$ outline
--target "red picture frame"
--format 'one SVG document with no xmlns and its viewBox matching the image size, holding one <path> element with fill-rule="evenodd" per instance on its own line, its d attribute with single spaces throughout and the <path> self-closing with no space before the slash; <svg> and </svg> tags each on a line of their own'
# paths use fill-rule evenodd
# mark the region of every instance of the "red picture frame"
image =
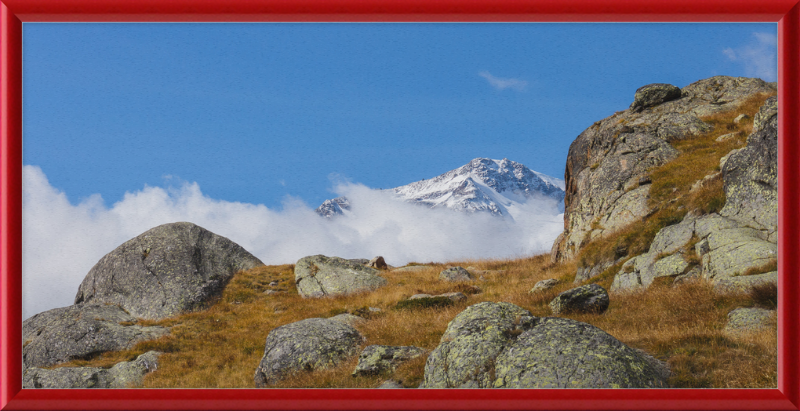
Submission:
<svg viewBox="0 0 800 411">
<path fill-rule="evenodd" d="M 800 239 L 800 119 L 800 0 L 383 0 L 0 0 L 0 274 L 0 409 L 5 410 L 55 409 L 148 409 L 459 409 L 607 409 L 798 410 L 800 406 L 800 306 L 794 298 L 799 295 Z M 402 22 L 410 21 L 463 22 L 565 22 L 778 22 L 779 146 L 779 304 L 778 315 L 779 356 L 778 389 L 637 389 L 603 390 L 570 389 L 514 390 L 458 390 L 248 389 L 226 390 L 165 389 L 161 390 L 114 389 L 102 390 L 21 390 L 21 351 L 22 281 L 21 277 L 22 195 L 22 22 L 152 22 L 311 21 Z"/>
</svg>

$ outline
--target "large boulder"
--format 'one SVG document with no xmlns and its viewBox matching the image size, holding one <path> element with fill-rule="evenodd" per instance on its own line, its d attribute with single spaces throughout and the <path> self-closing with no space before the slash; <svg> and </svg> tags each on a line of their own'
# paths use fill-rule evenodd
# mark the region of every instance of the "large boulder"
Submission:
<svg viewBox="0 0 800 411">
<path fill-rule="evenodd" d="M 360 355 L 357 365 L 352 375 L 356 376 L 367 375 L 378 375 L 387 372 L 392 372 L 402 363 L 418 357 L 425 354 L 427 350 L 413 346 L 400 346 L 370 345 L 365 348 Z"/>
<path fill-rule="evenodd" d="M 162 353 L 155 351 L 150 351 L 138 356 L 134 361 L 121 362 L 108 369 L 92 367 L 62 367 L 51 370 L 38 368 L 30 368 L 25 371 L 23 378 L 23 388 L 127 388 L 141 386 L 144 376 L 158 368 L 158 358 Z"/>
<path fill-rule="evenodd" d="M 583 286 L 575 288 L 562 292 L 551 301 L 549 305 L 554 314 L 585 313 L 602 313 L 606 311 L 610 302 L 608 293 L 603 287 L 597 284 L 588 284 Z"/>
<path fill-rule="evenodd" d="M 305 298 L 344 295 L 362 291 L 373 290 L 388 284 L 387 280 L 378 275 L 378 270 L 337 257 L 327 257 L 323 255 L 316 255 L 302 258 L 296 263 L 294 269 L 296 286 L 299 294 Z"/>
<path fill-rule="evenodd" d="M 669 372 L 664 364 L 644 353 L 629 347 L 594 326 L 569 319 L 534 317 L 530 312 L 510 303 L 483 302 L 469 307 L 450 322 L 438 346 L 429 356 L 425 367 L 424 380 L 420 388 L 665 388 Z"/>
<path fill-rule="evenodd" d="M 134 316 L 147 319 L 159 319 L 206 307 L 219 296 L 234 273 L 263 265 L 261 261 L 234 242 L 191 223 L 180 222 L 158 226 L 124 243 L 106 255 L 92 268 L 84 279 L 75 298 L 75 304 L 100 303 L 118 304 Z"/>
<path fill-rule="evenodd" d="M 776 86 L 758 79 L 717 76 L 688 85 L 670 97 L 648 99 L 636 97 L 632 109 L 621 111 L 595 123 L 582 132 L 570 145 L 565 172 L 565 225 L 563 235 L 558 238 L 550 255 L 553 261 L 565 261 L 576 256 L 588 241 L 613 234 L 653 212 L 653 205 L 648 203 L 650 182 L 647 178 L 651 170 L 676 158 L 679 153 L 670 143 L 709 130 L 711 126 L 703 121 L 701 117 L 736 109 L 747 99 L 759 93 L 775 92 Z M 661 102 L 641 111 L 650 102 Z"/>
<path fill-rule="evenodd" d="M 92 304 L 52 309 L 35 315 L 23 321 L 23 367 L 46 367 L 78 359 L 88 359 L 102 352 L 129 349 L 139 342 L 158 338 L 169 333 L 167 328 L 156 326 L 143 327 L 134 323 L 138 320 L 116 305 Z"/>
<path fill-rule="evenodd" d="M 330 367 L 356 354 L 359 345 L 365 338 L 353 327 L 342 322 L 319 318 L 311 318 L 278 327 L 270 331 L 266 339 L 264 354 L 256 370 L 254 378 L 256 387 L 264 387 L 272 385 L 293 373 Z"/>
<path fill-rule="evenodd" d="M 681 97 L 681 89 L 673 85 L 662 83 L 654 83 L 638 88 L 635 93 L 634 100 L 630 107 L 630 110 L 636 112 L 642 111 L 642 109 L 658 105 L 665 102 L 677 99 Z"/>
</svg>

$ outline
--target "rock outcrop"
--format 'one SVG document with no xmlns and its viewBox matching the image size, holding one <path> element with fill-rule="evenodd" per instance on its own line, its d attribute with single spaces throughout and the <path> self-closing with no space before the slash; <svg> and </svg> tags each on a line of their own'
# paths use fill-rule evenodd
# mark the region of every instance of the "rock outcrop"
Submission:
<svg viewBox="0 0 800 411">
<path fill-rule="evenodd" d="M 721 160 L 726 203 L 720 212 L 701 216 L 688 215 L 678 224 L 668 226 L 659 231 L 650 246 L 648 253 L 637 256 L 627 261 L 615 278 L 611 290 L 616 291 L 646 288 L 658 277 L 679 277 L 696 268 L 686 259 L 692 250 L 685 249 L 691 241 L 695 241 L 694 254 L 701 258 L 700 269 L 701 277 L 713 282 L 716 290 L 722 292 L 742 292 L 757 284 L 777 281 L 777 272 L 740 277 L 750 270 L 766 266 L 777 259 L 777 100 L 771 96 L 763 105 L 755 117 L 753 130 L 744 148 L 735 150 Z"/>
<path fill-rule="evenodd" d="M 359 357 L 358 363 L 352 375 L 356 376 L 367 375 L 378 375 L 387 372 L 393 372 L 397 366 L 405 362 L 425 354 L 427 351 L 421 348 L 413 346 L 400 346 L 370 345 L 363 350 Z"/>
<path fill-rule="evenodd" d="M 232 241 L 191 223 L 179 222 L 156 227 L 124 243 L 105 256 L 92 268 L 84 279 L 75 298 L 75 304 L 102 303 L 118 304 L 134 316 L 147 319 L 159 319 L 206 307 L 218 297 L 234 273 L 263 265 L 261 261 Z"/>
<path fill-rule="evenodd" d="M 102 352 L 129 349 L 139 342 L 158 338 L 169 333 L 167 328 L 156 326 L 144 327 L 135 324 L 137 320 L 117 305 L 91 304 L 90 305 L 72 306 L 54 309 L 34 315 L 23 322 L 22 332 L 24 344 L 23 349 L 23 368 L 38 367 L 46 367 L 78 359 L 88 359 Z"/>
<path fill-rule="evenodd" d="M 338 295 L 344 295 L 362 291 L 374 290 L 388 284 L 387 280 L 378 275 L 379 271 L 361 264 L 337 257 L 327 257 L 323 255 L 316 255 L 302 258 L 295 265 L 294 269 L 296 286 L 299 294 L 305 298 L 314 298 Z"/>
<path fill-rule="evenodd" d="M 26 370 L 23 377 L 23 388 L 128 388 L 141 386 L 144 376 L 148 373 L 154 371 L 158 368 L 158 358 L 161 353 L 156 351 L 150 351 L 139 356 L 132 361 L 118 363 L 109 369 L 90 367 L 62 367 L 51 370 L 33 367 Z"/>
<path fill-rule="evenodd" d="M 570 146 L 565 173 L 566 187 L 564 232 L 554 245 L 551 255 L 554 261 L 564 261 L 575 257 L 584 243 L 592 239 L 609 235 L 643 218 L 654 210 L 648 203 L 650 184 L 648 177 L 649 170 L 677 158 L 678 152 L 671 143 L 711 129 L 700 117 L 735 109 L 748 98 L 758 93 L 775 92 L 775 85 L 758 79 L 717 76 L 685 86 L 678 97 L 674 88 L 667 85 L 649 85 L 638 90 L 630 109 L 615 114 L 594 124 L 580 134 Z M 746 173 L 736 179 L 758 183 Z M 753 202 L 753 197 L 742 196 L 742 202 Z M 757 219 L 770 219 L 769 213 L 762 213 Z M 735 213 L 754 220 L 752 213 Z M 770 121 L 765 113 L 759 125 Z M 732 169 L 738 162 L 725 166 Z"/>
<path fill-rule="evenodd" d="M 562 292 L 551 301 L 549 305 L 554 314 L 585 313 L 591 313 L 600 314 L 607 310 L 610 303 L 609 296 L 606 290 L 598 284 L 589 284 L 575 288 Z"/>
<path fill-rule="evenodd" d="M 531 294 L 542 292 L 548 290 L 556 286 L 560 281 L 556 279 L 545 279 L 547 280 L 542 280 L 536 283 L 533 288 L 528 292 Z"/>
<path fill-rule="evenodd" d="M 303 371 L 309 371 L 333 366 L 346 359 L 357 354 L 358 345 L 365 339 L 356 329 L 342 322 L 319 318 L 311 318 L 277 327 L 270 332 L 266 339 L 264 354 L 256 370 L 254 378 L 256 387 L 265 387 L 273 384 L 293 373 Z"/>
<path fill-rule="evenodd" d="M 425 368 L 424 381 L 419 388 L 665 388 L 669 372 L 664 364 L 642 352 L 632 349 L 601 330 L 588 324 L 561 318 L 536 318 L 528 311 L 509 303 L 484 302 L 469 307 L 450 322 L 437 348 L 429 355 Z"/>
</svg>

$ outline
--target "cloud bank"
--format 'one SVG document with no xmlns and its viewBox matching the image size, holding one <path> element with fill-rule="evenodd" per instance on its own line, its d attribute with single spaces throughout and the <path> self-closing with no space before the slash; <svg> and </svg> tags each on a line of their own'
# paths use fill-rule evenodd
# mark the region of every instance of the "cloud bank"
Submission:
<svg viewBox="0 0 800 411">
<path fill-rule="evenodd" d="M 502 78 L 496 77 L 487 71 L 482 71 L 478 73 L 482 77 L 486 79 L 491 86 L 499 90 L 503 90 L 509 88 L 516 91 L 523 91 L 527 88 L 528 82 L 524 80 L 512 78 Z"/>
<path fill-rule="evenodd" d="M 741 62 L 744 65 L 745 71 L 748 76 L 758 77 L 766 81 L 776 81 L 777 77 L 777 39 L 776 35 L 769 33 L 761 33 L 757 32 L 753 34 L 754 40 L 749 43 L 737 48 L 727 48 L 722 51 L 731 61 Z"/>
<path fill-rule="evenodd" d="M 393 199 L 391 193 L 371 189 L 360 184 L 342 183 L 333 188 L 337 195 L 345 195 L 350 199 L 352 208 L 348 215 L 330 220 L 318 216 L 312 207 L 295 198 L 286 198 L 280 211 L 265 206 L 212 199 L 202 193 L 197 183 L 185 183 L 178 188 L 146 187 L 138 191 L 126 193 L 122 200 L 108 207 L 97 194 L 76 204 L 70 203 L 66 195 L 50 185 L 45 174 L 37 166 L 23 166 L 23 319 L 49 309 L 71 305 L 81 281 L 100 258 L 124 242 L 157 225 L 180 221 L 190 221 L 238 243 L 267 264 L 295 263 L 301 257 L 316 254 L 333 255 L 348 258 L 369 258 L 382 254 L 390 265 L 401 265 L 411 261 L 423 262 L 478 258 L 515 257 L 549 251 L 553 241 L 563 229 L 563 214 L 559 214 L 556 202 L 549 200 L 533 201 L 525 204 L 529 212 L 513 221 L 480 214 L 469 215 L 445 209 L 429 209 Z"/>
</svg>

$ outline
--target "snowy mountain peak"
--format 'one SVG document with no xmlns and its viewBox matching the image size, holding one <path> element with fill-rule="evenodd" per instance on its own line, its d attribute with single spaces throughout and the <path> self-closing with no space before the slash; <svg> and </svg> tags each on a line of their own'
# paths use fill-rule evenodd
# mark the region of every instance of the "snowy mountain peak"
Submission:
<svg viewBox="0 0 800 411">
<path fill-rule="evenodd" d="M 533 198 L 549 198 L 560 203 L 559 208 L 563 211 L 564 181 L 534 171 L 519 163 L 507 159 L 497 160 L 485 158 L 476 158 L 465 165 L 430 179 L 423 180 L 390 189 L 399 199 L 433 208 L 443 207 L 461 211 L 474 212 L 488 212 L 494 215 L 513 217 L 514 211 L 520 205 Z M 344 213 L 350 206 L 345 197 L 325 201 L 317 210 L 317 213 L 326 217 Z"/>
</svg>

